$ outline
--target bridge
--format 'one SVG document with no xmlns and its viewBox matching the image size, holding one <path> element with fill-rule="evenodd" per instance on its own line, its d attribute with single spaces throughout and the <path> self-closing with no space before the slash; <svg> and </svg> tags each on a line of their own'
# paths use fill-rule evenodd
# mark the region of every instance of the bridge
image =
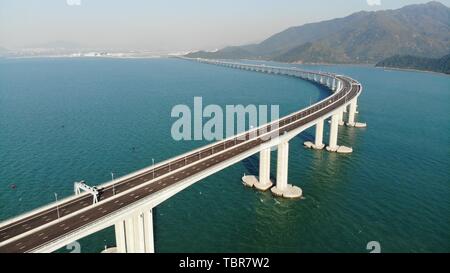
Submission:
<svg viewBox="0 0 450 273">
<path fill-rule="evenodd" d="M 221 170 L 255 154 L 260 153 L 259 177 L 243 177 L 243 182 L 260 190 L 271 190 L 274 195 L 283 198 L 296 198 L 302 195 L 301 189 L 288 183 L 288 167 L 289 141 L 308 128 L 315 126 L 315 142 L 305 142 L 305 147 L 316 149 L 324 149 L 323 136 L 324 121 L 331 118 L 329 140 L 325 150 L 330 152 L 347 153 L 353 152 L 351 148 L 337 145 L 338 127 L 344 124 L 344 112 L 348 113 L 347 126 L 365 127 L 364 123 L 354 122 L 357 111 L 357 100 L 362 91 L 362 85 L 355 80 L 342 75 L 301 70 L 296 68 L 289 68 L 247 64 L 215 60 L 181 58 L 186 60 L 257 72 L 289 76 L 313 82 L 327 87 L 330 91 L 330 96 L 308 107 L 266 124 L 220 141 L 205 146 L 134 172 L 96 187 L 89 187 L 83 183 L 75 185 L 77 194 L 28 212 L 0 223 L 0 253 L 11 252 L 52 252 L 77 240 L 111 226 L 115 227 L 116 247 L 114 251 L 122 253 L 154 253 L 154 241 L 152 209 L 189 186 Z M 277 165 L 276 186 L 270 179 L 270 156 L 272 147 L 277 147 Z"/>
</svg>

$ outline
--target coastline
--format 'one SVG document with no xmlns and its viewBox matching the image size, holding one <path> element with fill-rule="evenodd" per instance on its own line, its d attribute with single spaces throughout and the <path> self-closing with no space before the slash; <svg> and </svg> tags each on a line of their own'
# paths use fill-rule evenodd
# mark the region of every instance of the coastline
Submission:
<svg viewBox="0 0 450 273">
<path fill-rule="evenodd" d="M 230 60 L 253 61 L 265 61 L 278 63 L 285 64 L 300 65 L 315 66 L 337 66 L 360 67 L 373 67 L 379 69 L 395 71 L 414 72 L 430 73 L 435 74 L 450 76 L 450 74 L 435 71 L 404 68 L 388 67 L 376 66 L 376 64 L 369 64 L 347 63 L 313 63 L 291 62 L 282 62 L 267 60 L 243 59 L 228 59 Z M 59 55 L 41 55 L 39 56 L 1 56 L 0 58 L 5 59 L 31 59 L 46 58 L 50 59 L 52 58 L 59 59 L 57 58 L 76 59 L 139 59 L 149 59 L 166 58 L 170 58 L 175 55 L 160 55 L 138 56 L 109 56 L 105 55 L 101 56 L 81 56 Z"/>
<path fill-rule="evenodd" d="M 428 70 L 423 70 L 407 68 L 403 68 L 389 67 L 375 66 L 373 67 L 385 70 L 399 71 L 412 72 L 420 72 L 427 73 L 438 74 L 448 76 L 450 76 L 450 74 L 444 73 L 445 72 L 440 72 Z"/>
</svg>

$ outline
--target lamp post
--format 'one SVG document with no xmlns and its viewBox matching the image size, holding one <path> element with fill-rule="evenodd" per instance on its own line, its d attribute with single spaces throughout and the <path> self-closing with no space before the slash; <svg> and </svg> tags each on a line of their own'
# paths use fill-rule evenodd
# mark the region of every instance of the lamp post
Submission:
<svg viewBox="0 0 450 273">
<path fill-rule="evenodd" d="M 153 180 L 155 178 L 155 174 L 154 163 L 154 158 L 152 158 L 152 162 L 153 174 Z"/>
<path fill-rule="evenodd" d="M 59 209 L 58 200 L 57 193 L 54 193 L 56 202 L 57 210 L 57 214 L 58 220 L 60 218 Z"/>
<path fill-rule="evenodd" d="M 115 194 L 115 190 L 114 175 L 112 171 L 111 173 L 111 180 L 113 184 L 112 183 L 113 189 L 113 197 Z"/>
</svg>

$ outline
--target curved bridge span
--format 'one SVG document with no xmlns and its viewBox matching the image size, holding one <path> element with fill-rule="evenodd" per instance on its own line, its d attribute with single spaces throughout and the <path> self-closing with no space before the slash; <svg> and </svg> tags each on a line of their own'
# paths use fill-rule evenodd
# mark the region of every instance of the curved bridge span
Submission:
<svg viewBox="0 0 450 273">
<path fill-rule="evenodd" d="M 352 148 L 337 145 L 338 126 L 343 125 L 344 112 L 348 113 L 347 126 L 364 127 L 365 124 L 354 122 L 357 111 L 357 100 L 362 90 L 361 84 L 346 76 L 287 68 L 213 60 L 181 58 L 188 60 L 246 70 L 291 76 L 318 83 L 330 89 L 330 96 L 306 108 L 259 127 L 197 149 L 140 170 L 98 186 L 98 202 L 92 203 L 93 197 L 89 192 L 78 194 L 18 216 L 0 223 L 0 252 L 51 252 L 77 240 L 110 226 L 115 226 L 116 242 L 117 246 L 112 250 L 118 252 L 154 252 L 153 223 L 152 209 L 175 194 L 206 177 L 257 153 L 260 153 L 260 168 L 259 179 L 244 177 L 244 182 L 261 190 L 271 190 L 275 196 L 290 198 L 302 196 L 301 189 L 288 184 L 288 166 L 289 140 L 312 126 L 316 127 L 315 141 L 304 143 L 308 148 L 323 149 L 323 133 L 324 121 L 331 117 L 330 134 L 327 150 L 333 152 L 350 153 Z M 277 175 L 276 184 L 273 188 L 270 178 L 270 162 L 271 148 L 278 146 Z"/>
</svg>

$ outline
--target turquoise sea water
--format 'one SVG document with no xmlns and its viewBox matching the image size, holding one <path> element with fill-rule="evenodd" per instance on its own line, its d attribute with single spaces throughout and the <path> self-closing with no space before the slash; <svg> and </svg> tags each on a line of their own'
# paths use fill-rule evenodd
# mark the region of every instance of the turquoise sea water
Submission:
<svg viewBox="0 0 450 273">
<path fill-rule="evenodd" d="M 240 181 L 243 173 L 258 173 L 258 157 L 254 156 L 205 179 L 165 202 L 155 209 L 155 242 L 157 252 L 368 252 L 365 247 L 369 241 L 380 241 L 382 252 L 450 252 L 450 77 L 438 74 L 395 71 L 356 66 L 308 66 L 312 70 L 331 71 L 351 76 L 363 84 L 364 90 L 359 102 L 358 120 L 368 123 L 368 129 L 339 128 L 339 143 L 353 147 L 354 154 L 340 155 L 319 151 L 305 150 L 302 146 L 303 140 L 314 138 L 314 127 L 290 142 L 289 181 L 303 188 L 305 199 L 294 201 L 275 199 L 268 193 L 262 193 L 243 187 Z M 17 59 L 0 61 L 0 221 L 53 201 L 55 191 L 60 198 L 72 194 L 74 181 L 85 180 L 90 184 L 99 184 L 110 179 L 111 171 L 117 177 L 151 164 L 152 160 L 160 161 L 207 143 L 202 141 L 176 142 L 169 135 L 174 119 L 170 117 L 172 106 L 179 104 L 193 105 L 193 96 L 203 96 L 203 104 L 279 104 L 282 116 L 326 96 L 328 92 L 312 84 L 292 78 L 231 69 L 173 59 Z M 99 252 L 106 245 L 114 245 L 114 229 L 110 228 L 80 240 L 82 252 Z M 272 175 L 276 176 L 276 154 L 272 153 Z"/>
</svg>

